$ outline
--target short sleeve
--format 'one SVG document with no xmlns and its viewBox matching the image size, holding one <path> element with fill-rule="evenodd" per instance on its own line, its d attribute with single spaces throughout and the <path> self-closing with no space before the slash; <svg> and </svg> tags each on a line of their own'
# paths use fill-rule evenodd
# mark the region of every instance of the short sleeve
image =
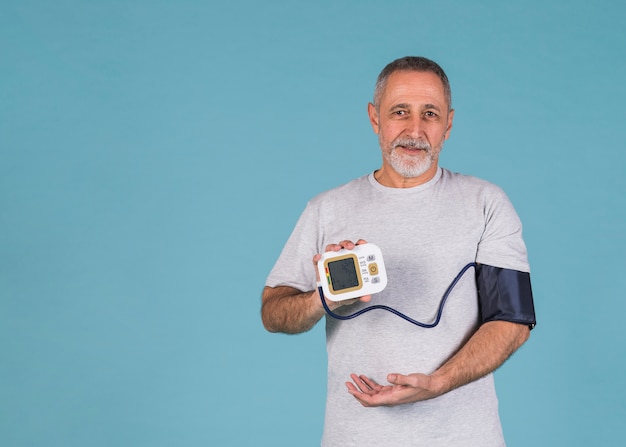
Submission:
<svg viewBox="0 0 626 447">
<path fill-rule="evenodd" d="M 485 225 L 484 231 L 478 246 L 476 262 L 483 264 L 525 272 L 530 272 L 526 247 L 522 235 L 522 224 L 512 204 L 504 192 L 499 188 L 494 186 L 491 192 L 485 195 L 484 209 Z"/>
<path fill-rule="evenodd" d="M 320 237 L 318 211 L 316 206 L 309 202 L 299 219 L 266 281 L 266 286 L 272 287 L 281 286 L 288 286 L 303 291 L 315 290 L 316 285 L 316 277 L 315 270 L 312 260 L 314 255 L 320 251 L 319 243 Z"/>
</svg>

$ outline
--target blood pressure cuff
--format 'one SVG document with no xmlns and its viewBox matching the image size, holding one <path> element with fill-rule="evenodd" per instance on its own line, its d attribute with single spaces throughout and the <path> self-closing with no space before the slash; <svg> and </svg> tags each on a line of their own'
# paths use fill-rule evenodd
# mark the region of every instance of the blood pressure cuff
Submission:
<svg viewBox="0 0 626 447">
<path fill-rule="evenodd" d="M 476 267 L 476 278 L 481 319 L 482 323 L 499 320 L 528 325 L 532 329 L 536 324 L 535 313 L 529 273 L 479 264 Z"/>
</svg>

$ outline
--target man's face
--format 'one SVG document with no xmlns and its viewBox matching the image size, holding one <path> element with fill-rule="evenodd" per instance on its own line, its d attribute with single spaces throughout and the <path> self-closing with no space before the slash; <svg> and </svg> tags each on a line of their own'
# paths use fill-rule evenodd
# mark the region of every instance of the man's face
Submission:
<svg viewBox="0 0 626 447">
<path fill-rule="evenodd" d="M 448 138 L 452 125 L 453 111 L 448 112 L 448 104 L 445 97 L 443 84 L 436 74 L 428 72 L 398 71 L 391 74 L 376 106 L 369 104 L 368 112 L 372 126 L 379 139 L 383 157 L 383 171 L 385 176 L 390 176 L 402 180 L 410 179 L 411 183 L 418 184 L 427 181 L 434 176 L 438 165 L 438 157 L 444 142 Z"/>
</svg>

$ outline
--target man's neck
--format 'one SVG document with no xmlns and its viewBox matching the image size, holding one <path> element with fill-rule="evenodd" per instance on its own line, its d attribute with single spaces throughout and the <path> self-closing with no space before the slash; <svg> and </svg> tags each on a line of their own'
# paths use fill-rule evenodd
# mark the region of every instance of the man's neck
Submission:
<svg viewBox="0 0 626 447">
<path fill-rule="evenodd" d="M 374 172 L 374 178 L 383 186 L 394 188 L 409 188 L 418 186 L 426 183 L 434 178 L 439 168 L 437 163 L 434 163 L 427 171 L 419 176 L 407 178 L 402 176 L 388 166 L 384 165 L 378 170 Z"/>
</svg>

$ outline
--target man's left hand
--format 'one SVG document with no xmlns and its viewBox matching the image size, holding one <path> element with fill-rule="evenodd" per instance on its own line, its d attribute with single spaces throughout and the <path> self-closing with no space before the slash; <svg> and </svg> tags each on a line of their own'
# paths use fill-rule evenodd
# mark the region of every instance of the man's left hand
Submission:
<svg viewBox="0 0 626 447">
<path fill-rule="evenodd" d="M 365 407 L 388 406 L 395 406 L 430 399 L 438 396 L 442 393 L 438 391 L 439 387 L 434 377 L 417 373 L 408 375 L 396 374 L 390 374 L 386 377 L 390 385 L 382 385 L 363 375 L 350 374 L 353 382 L 346 383 L 349 392 Z"/>
</svg>

